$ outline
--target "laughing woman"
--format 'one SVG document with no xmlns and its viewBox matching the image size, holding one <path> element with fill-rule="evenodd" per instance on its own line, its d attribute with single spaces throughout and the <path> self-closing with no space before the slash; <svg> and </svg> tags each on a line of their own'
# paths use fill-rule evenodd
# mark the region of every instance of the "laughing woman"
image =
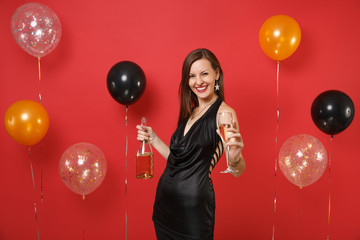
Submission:
<svg viewBox="0 0 360 240">
<path fill-rule="evenodd" d="M 154 205 L 153 218 L 157 239 L 162 240 L 172 239 L 179 240 L 189 239 L 194 240 L 212 240 L 214 233 L 215 211 L 215 197 L 211 177 L 211 172 L 223 153 L 225 148 L 229 147 L 229 165 L 232 170 L 231 174 L 237 177 L 243 173 L 246 165 L 242 153 L 244 145 L 239 129 L 235 111 L 224 102 L 224 94 L 223 73 L 218 60 L 212 52 L 206 49 L 196 49 L 185 58 L 182 70 L 182 78 L 179 89 L 181 103 L 177 129 L 172 136 L 169 148 L 158 136 L 150 126 L 137 126 L 138 132 L 137 140 L 147 140 L 167 161 L 166 167 L 158 183 Z M 231 112 L 233 117 L 232 124 L 227 130 L 227 137 L 228 141 L 225 145 L 221 140 L 220 133 L 217 127 L 217 116 L 218 112 Z"/>
</svg>

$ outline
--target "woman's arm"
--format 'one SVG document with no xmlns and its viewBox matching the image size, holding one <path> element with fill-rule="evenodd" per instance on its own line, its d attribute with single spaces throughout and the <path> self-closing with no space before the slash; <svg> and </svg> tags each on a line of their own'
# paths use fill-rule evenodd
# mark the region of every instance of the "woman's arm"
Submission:
<svg viewBox="0 0 360 240">
<path fill-rule="evenodd" d="M 238 158 L 232 159 L 230 158 L 230 165 L 231 169 L 236 170 L 238 171 L 236 172 L 232 172 L 232 175 L 236 176 L 234 177 L 238 177 L 245 171 L 246 167 L 246 163 L 244 158 L 241 152 L 238 157 Z"/>
<path fill-rule="evenodd" d="M 150 126 L 137 125 L 136 127 L 138 130 L 137 140 L 142 141 L 148 141 L 160 154 L 163 157 L 167 160 L 168 156 L 169 156 L 170 152 L 169 146 L 166 144 L 158 137 Z"/>
<path fill-rule="evenodd" d="M 244 158 L 242 154 L 242 150 L 244 146 L 244 143 L 241 135 L 239 132 L 238 120 L 235 111 L 225 103 L 223 102 L 220 107 L 218 111 L 219 112 L 223 111 L 227 111 L 232 112 L 233 118 L 232 127 L 228 128 L 227 133 L 228 131 L 228 138 L 229 140 L 224 147 L 229 146 L 230 151 L 229 152 L 229 163 L 230 167 L 234 170 L 237 170 L 237 172 L 232 172 L 232 173 L 235 177 L 239 177 L 245 170 L 246 166 L 246 163 Z M 219 131 L 218 134 L 220 134 Z"/>
</svg>

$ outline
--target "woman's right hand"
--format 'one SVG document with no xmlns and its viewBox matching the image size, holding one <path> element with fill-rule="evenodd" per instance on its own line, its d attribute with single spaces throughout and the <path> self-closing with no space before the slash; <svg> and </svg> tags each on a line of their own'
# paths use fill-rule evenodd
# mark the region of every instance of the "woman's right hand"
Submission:
<svg viewBox="0 0 360 240">
<path fill-rule="evenodd" d="M 152 128 L 150 126 L 138 125 L 136 127 L 138 130 L 137 140 L 142 141 L 148 141 L 152 145 L 156 137 L 156 135 Z"/>
<path fill-rule="evenodd" d="M 138 130 L 137 140 L 142 141 L 146 141 L 154 147 L 160 154 L 160 155 L 166 159 L 167 159 L 170 153 L 170 150 L 167 144 L 166 144 L 158 137 L 150 126 L 138 125 L 136 127 Z"/>
</svg>

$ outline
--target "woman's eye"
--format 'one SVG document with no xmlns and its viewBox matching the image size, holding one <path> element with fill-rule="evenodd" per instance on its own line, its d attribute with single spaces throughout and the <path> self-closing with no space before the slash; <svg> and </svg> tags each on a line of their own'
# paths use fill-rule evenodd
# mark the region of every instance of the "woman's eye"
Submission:
<svg viewBox="0 0 360 240">
<path fill-rule="evenodd" d="M 208 74 L 209 73 L 205 72 L 201 74 L 204 76 L 207 76 Z"/>
</svg>

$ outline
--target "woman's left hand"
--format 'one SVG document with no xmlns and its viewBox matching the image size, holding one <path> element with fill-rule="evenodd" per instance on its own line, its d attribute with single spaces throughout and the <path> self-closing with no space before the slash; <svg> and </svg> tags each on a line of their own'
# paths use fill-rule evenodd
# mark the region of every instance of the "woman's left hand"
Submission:
<svg viewBox="0 0 360 240">
<path fill-rule="evenodd" d="M 228 141 L 225 146 L 226 148 L 228 145 L 229 149 L 229 155 L 230 165 L 232 161 L 236 161 L 235 162 L 238 160 L 242 150 L 244 147 L 244 143 L 241 134 L 240 134 L 238 129 L 234 127 L 236 123 L 235 120 L 232 120 L 232 124 L 230 128 L 227 129 L 227 137 Z"/>
<path fill-rule="evenodd" d="M 228 159 L 227 159 L 229 167 L 237 171 L 231 173 L 233 176 L 238 177 L 244 172 L 246 167 L 246 163 L 242 153 L 244 146 L 243 138 L 239 132 L 239 128 L 238 127 L 237 122 L 234 118 L 231 125 L 228 129 L 227 127 L 227 137 L 228 141 L 224 145 L 225 150 L 229 149 L 228 155 Z M 221 136 L 218 128 L 217 132 L 221 138 Z M 235 117 L 236 119 L 236 114 Z"/>
</svg>

